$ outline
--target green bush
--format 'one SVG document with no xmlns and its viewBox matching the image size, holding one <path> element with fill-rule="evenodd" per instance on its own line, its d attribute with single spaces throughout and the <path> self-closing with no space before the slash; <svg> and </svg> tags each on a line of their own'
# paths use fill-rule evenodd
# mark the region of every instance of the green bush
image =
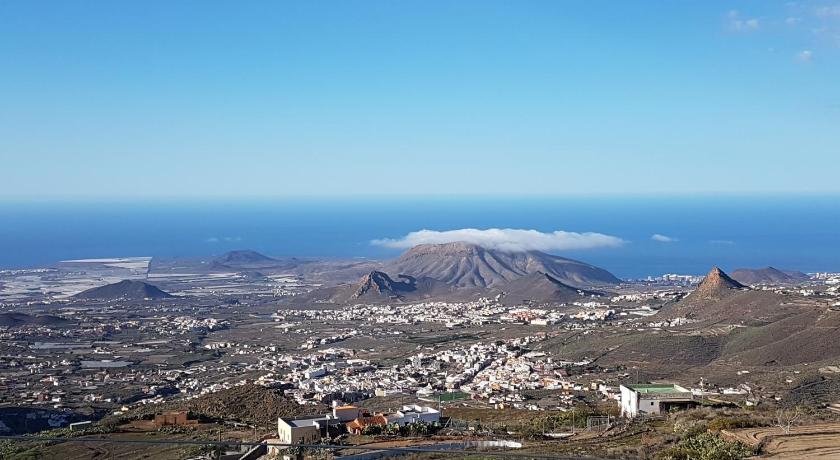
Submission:
<svg viewBox="0 0 840 460">
<path fill-rule="evenodd" d="M 708 424 L 705 420 L 701 420 L 688 418 L 689 419 L 679 419 L 674 422 L 674 433 L 684 438 L 692 437 L 707 432 L 709 428 Z"/>
<path fill-rule="evenodd" d="M 708 429 L 712 431 L 719 431 L 725 429 L 752 428 L 761 425 L 757 421 L 749 417 L 745 417 L 717 417 L 708 423 Z"/>
<path fill-rule="evenodd" d="M 373 436 L 382 434 L 383 430 L 383 427 L 379 425 L 367 425 L 362 430 L 362 435 Z"/>
<path fill-rule="evenodd" d="M 702 433 L 685 439 L 676 446 L 661 452 L 656 456 L 657 460 L 739 460 L 747 457 L 753 455 L 753 450 L 744 444 L 739 442 L 727 441 L 715 434 L 711 433 Z"/>
</svg>

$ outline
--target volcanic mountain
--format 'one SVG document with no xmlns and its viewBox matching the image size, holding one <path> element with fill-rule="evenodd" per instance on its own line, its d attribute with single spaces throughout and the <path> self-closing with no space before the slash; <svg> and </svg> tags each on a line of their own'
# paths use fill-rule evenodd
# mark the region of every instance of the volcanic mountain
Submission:
<svg viewBox="0 0 840 460">
<path fill-rule="evenodd" d="M 772 284 L 794 284 L 809 280 L 808 275 L 795 271 L 785 271 L 769 267 L 758 269 L 750 269 L 744 268 L 733 271 L 731 277 L 735 280 L 745 285 Z"/>
<path fill-rule="evenodd" d="M 704 279 L 693 292 L 678 302 L 663 307 L 659 315 L 670 318 L 681 317 L 703 320 L 730 321 L 738 322 L 763 316 L 773 311 L 778 305 L 779 301 L 776 295 L 768 291 L 756 291 L 750 290 L 730 277 L 717 267 L 713 267 Z"/>
<path fill-rule="evenodd" d="M 434 279 L 426 278 L 419 279 L 406 275 L 399 275 L 395 280 L 382 271 L 371 271 L 355 283 L 342 285 L 330 288 L 319 289 L 311 293 L 309 297 L 313 300 L 319 300 L 337 303 L 344 303 L 360 301 L 376 303 L 380 301 L 399 300 L 419 300 L 435 296 L 451 293 L 454 288 Z"/>
<path fill-rule="evenodd" d="M 121 299 L 130 300 L 155 299 L 172 298 L 174 296 L 150 284 L 141 281 L 133 280 L 124 280 L 119 282 L 85 290 L 71 297 L 81 299 L 90 299 L 113 300 Z"/>
<path fill-rule="evenodd" d="M 501 285 L 496 288 L 503 294 L 502 301 L 507 304 L 530 302 L 543 303 L 564 303 L 584 300 L 590 296 L 599 296 L 603 293 L 578 289 L 563 283 L 550 275 L 542 272 L 535 272 Z"/>
<path fill-rule="evenodd" d="M 260 265 L 271 264 L 278 261 L 253 250 L 234 250 L 225 253 L 213 260 L 213 264 L 228 266 L 255 265 Z"/>
<path fill-rule="evenodd" d="M 392 279 L 385 273 L 378 271 L 371 271 L 360 280 L 353 294 L 354 299 L 372 295 L 376 296 L 395 297 L 413 292 L 417 289 L 414 278 L 402 277 L 400 282 Z"/>
<path fill-rule="evenodd" d="M 730 277 L 718 267 L 713 267 L 696 289 L 690 295 L 690 297 L 701 298 L 719 298 L 728 294 L 735 290 L 742 289 L 746 287 Z"/>
<path fill-rule="evenodd" d="M 606 270 L 581 262 L 552 255 L 537 251 L 514 252 L 486 249 L 478 245 L 464 242 L 454 242 L 441 244 L 424 244 L 413 247 L 397 259 L 386 264 L 383 271 L 410 275 L 418 278 L 427 277 L 458 287 L 497 287 L 526 275 L 540 272 L 546 274 L 563 283 L 575 287 L 587 287 L 619 284 L 620 280 Z"/>
</svg>

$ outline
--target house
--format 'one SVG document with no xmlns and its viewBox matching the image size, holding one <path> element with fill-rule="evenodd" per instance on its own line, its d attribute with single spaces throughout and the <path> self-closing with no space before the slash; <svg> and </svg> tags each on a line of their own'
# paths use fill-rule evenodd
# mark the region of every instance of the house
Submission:
<svg viewBox="0 0 840 460">
<path fill-rule="evenodd" d="M 690 407 L 696 404 L 693 398 L 693 394 L 687 389 L 675 384 L 633 384 L 631 385 L 620 385 L 620 399 L 621 415 L 628 417 L 633 417 L 647 415 L 654 415 L 668 412 L 674 408 L 683 408 Z"/>
<path fill-rule="evenodd" d="M 362 434 L 367 427 L 372 426 L 379 426 L 384 427 L 388 425 L 389 421 L 385 415 L 381 414 L 370 415 L 369 413 L 365 412 L 364 414 L 346 424 L 347 431 L 352 434 Z"/>
<path fill-rule="evenodd" d="M 405 405 L 397 412 L 388 416 L 389 423 L 397 424 L 401 426 L 413 423 L 422 423 L 429 424 L 439 422 L 440 418 L 440 412 L 430 407 L 415 405 Z"/>
<path fill-rule="evenodd" d="M 188 411 L 168 411 L 160 414 L 156 414 L 154 418 L 154 427 L 159 428 L 165 426 L 185 426 L 198 424 L 198 420 L 188 419 Z"/>
<path fill-rule="evenodd" d="M 340 422 L 345 423 L 353 420 L 359 417 L 362 411 L 357 407 L 352 405 L 338 405 L 334 400 L 333 407 L 333 416 Z"/>
<path fill-rule="evenodd" d="M 283 444 L 309 444 L 316 443 L 329 434 L 329 426 L 339 422 L 332 415 L 328 414 L 323 416 L 310 416 L 290 418 L 278 418 L 278 437 Z"/>
</svg>

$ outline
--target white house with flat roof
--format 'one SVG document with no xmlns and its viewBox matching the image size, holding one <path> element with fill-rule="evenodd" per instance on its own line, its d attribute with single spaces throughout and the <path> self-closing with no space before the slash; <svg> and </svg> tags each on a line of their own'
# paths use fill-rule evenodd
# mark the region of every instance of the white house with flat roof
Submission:
<svg viewBox="0 0 840 460">
<path fill-rule="evenodd" d="M 414 404 L 416 405 L 406 405 L 402 406 L 402 409 L 393 414 L 388 415 L 388 422 L 400 425 L 404 425 L 412 423 L 422 423 L 429 424 L 439 422 L 440 418 L 440 413 L 438 410 L 425 406 L 421 406 Z"/>
<path fill-rule="evenodd" d="M 634 417 L 642 415 L 654 415 L 667 412 L 674 408 L 686 408 L 695 404 L 691 391 L 676 384 L 630 384 L 620 386 L 620 399 L 621 415 L 628 417 Z"/>
<path fill-rule="evenodd" d="M 337 420 L 330 414 L 322 416 L 314 416 L 290 418 L 278 418 L 278 437 L 283 444 L 310 444 L 320 442 L 321 438 L 327 435 L 329 425 L 337 423 Z"/>
</svg>

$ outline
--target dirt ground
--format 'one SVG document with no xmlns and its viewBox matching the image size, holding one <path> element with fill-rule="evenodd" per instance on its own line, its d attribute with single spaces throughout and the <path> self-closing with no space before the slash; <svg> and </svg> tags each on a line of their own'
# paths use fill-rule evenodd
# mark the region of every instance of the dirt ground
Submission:
<svg viewBox="0 0 840 460">
<path fill-rule="evenodd" d="M 731 439 L 738 440 L 752 446 L 763 443 L 765 452 L 760 458 L 787 459 L 832 458 L 840 458 L 840 423 L 828 423 L 802 426 L 792 428 L 789 434 L 784 434 L 781 428 L 775 427 L 766 427 L 726 430 L 721 432 Z"/>
</svg>

